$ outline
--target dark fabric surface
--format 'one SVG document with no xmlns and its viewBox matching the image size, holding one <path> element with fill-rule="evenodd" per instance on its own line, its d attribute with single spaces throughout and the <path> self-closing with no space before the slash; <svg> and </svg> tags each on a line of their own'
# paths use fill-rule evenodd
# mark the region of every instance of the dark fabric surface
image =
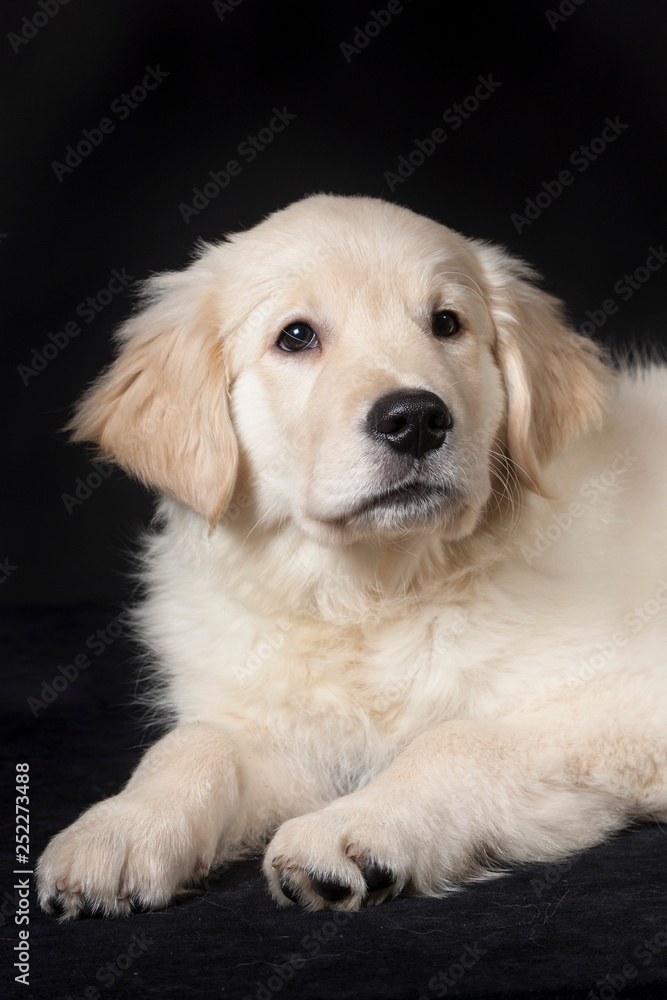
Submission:
<svg viewBox="0 0 667 1000">
<path fill-rule="evenodd" d="M 89 919 L 63 925 L 38 910 L 33 887 L 29 900 L 30 986 L 15 984 L 12 963 L 19 927 L 15 924 L 13 798 L 16 763 L 30 764 L 30 868 L 50 837 L 98 799 L 115 793 L 128 777 L 149 738 L 132 703 L 137 672 L 129 646 L 108 627 L 118 612 L 96 606 L 55 609 L 36 608 L 4 615 L 1 626 L 6 648 L 2 720 L 6 743 L 3 782 L 10 821 L 2 839 L 4 880 L 0 908 L 2 931 L 1 995 L 37 998 L 111 998 L 131 996 L 270 998 L 416 998 L 457 997 L 517 1000 L 528 996 L 553 1000 L 667 998 L 667 831 L 655 826 L 637 827 L 566 865 L 526 869 L 495 880 L 473 884 L 442 899 L 402 899 L 355 914 L 305 913 L 295 908 L 278 910 L 264 888 L 259 859 L 247 860 L 209 878 L 203 892 L 167 910 L 114 921 Z M 53 679 L 82 652 L 91 662 L 46 706 Z M 42 709 L 28 698 L 45 701 Z"/>
</svg>

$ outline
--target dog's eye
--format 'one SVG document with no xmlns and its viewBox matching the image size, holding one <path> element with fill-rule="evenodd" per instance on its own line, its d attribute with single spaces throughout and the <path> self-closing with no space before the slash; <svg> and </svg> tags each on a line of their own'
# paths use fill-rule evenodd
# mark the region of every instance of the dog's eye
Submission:
<svg viewBox="0 0 667 1000">
<path fill-rule="evenodd" d="M 444 338 L 451 337 L 459 333 L 461 329 L 461 324 L 457 315 L 452 310 L 441 310 L 434 313 L 432 317 L 432 328 L 435 336 Z"/>
<path fill-rule="evenodd" d="M 289 352 L 297 352 L 319 346 L 318 338 L 312 328 L 304 322 L 294 322 L 285 327 L 282 331 L 278 339 L 277 344 L 282 350 Z"/>
</svg>

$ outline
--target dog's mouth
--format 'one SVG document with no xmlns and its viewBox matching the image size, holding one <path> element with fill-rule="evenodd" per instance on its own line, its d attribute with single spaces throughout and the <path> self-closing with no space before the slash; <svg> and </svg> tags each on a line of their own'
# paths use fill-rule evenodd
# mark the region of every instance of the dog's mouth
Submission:
<svg viewBox="0 0 667 1000">
<path fill-rule="evenodd" d="M 405 522 L 419 523 L 430 518 L 444 507 L 454 505 L 458 499 L 453 489 L 442 484 L 435 484 L 417 480 L 385 489 L 365 499 L 328 523 L 340 525 L 379 519 L 391 518 Z"/>
</svg>

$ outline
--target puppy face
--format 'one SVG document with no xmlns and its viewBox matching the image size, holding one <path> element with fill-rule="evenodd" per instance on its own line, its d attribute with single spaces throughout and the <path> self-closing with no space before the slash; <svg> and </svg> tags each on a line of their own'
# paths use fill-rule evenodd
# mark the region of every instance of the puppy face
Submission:
<svg viewBox="0 0 667 1000">
<path fill-rule="evenodd" d="M 315 540 L 332 543 L 376 535 L 394 535 L 437 525 L 452 539 L 472 530 L 491 492 L 491 452 L 505 413 L 505 394 L 501 374 L 493 354 L 494 330 L 480 284 L 483 279 L 475 257 L 464 240 L 432 222 L 399 210 L 379 211 L 372 201 L 351 212 L 332 211 L 322 230 L 304 210 L 275 217 L 256 236 L 270 243 L 294 241 L 295 228 L 302 226 L 295 248 L 309 266 L 296 264 L 287 283 L 279 272 L 267 281 L 267 297 L 228 343 L 233 379 L 231 394 L 233 419 L 244 463 L 248 464 L 263 521 L 293 520 Z"/>
<path fill-rule="evenodd" d="M 600 415 L 605 372 L 592 345 L 565 330 L 555 302 L 527 282 L 528 270 L 498 250 L 476 243 L 410 211 L 373 199 L 314 196 L 277 213 L 253 229 L 209 249 L 184 273 L 162 276 L 149 286 L 150 303 L 122 329 L 120 357 L 85 398 L 72 424 L 75 439 L 93 440 L 135 475 L 197 509 L 213 527 L 241 483 L 253 498 L 255 518 L 265 525 L 294 523 L 318 542 L 335 545 L 437 529 L 449 540 L 469 535 L 483 517 L 493 492 L 509 477 L 535 488 L 543 464 L 575 433 Z"/>
</svg>

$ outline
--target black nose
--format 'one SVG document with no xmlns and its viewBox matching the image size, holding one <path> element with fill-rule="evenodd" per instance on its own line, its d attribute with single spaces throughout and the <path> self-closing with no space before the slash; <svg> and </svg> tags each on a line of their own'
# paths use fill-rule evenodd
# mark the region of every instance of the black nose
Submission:
<svg viewBox="0 0 667 1000">
<path fill-rule="evenodd" d="M 453 422 L 450 412 L 442 400 L 434 393 L 418 389 L 406 389 L 388 393 L 376 401 L 369 412 L 368 425 L 372 435 L 384 441 L 394 450 L 401 453 L 409 453 L 418 459 L 426 452 L 441 447 Z"/>
</svg>

